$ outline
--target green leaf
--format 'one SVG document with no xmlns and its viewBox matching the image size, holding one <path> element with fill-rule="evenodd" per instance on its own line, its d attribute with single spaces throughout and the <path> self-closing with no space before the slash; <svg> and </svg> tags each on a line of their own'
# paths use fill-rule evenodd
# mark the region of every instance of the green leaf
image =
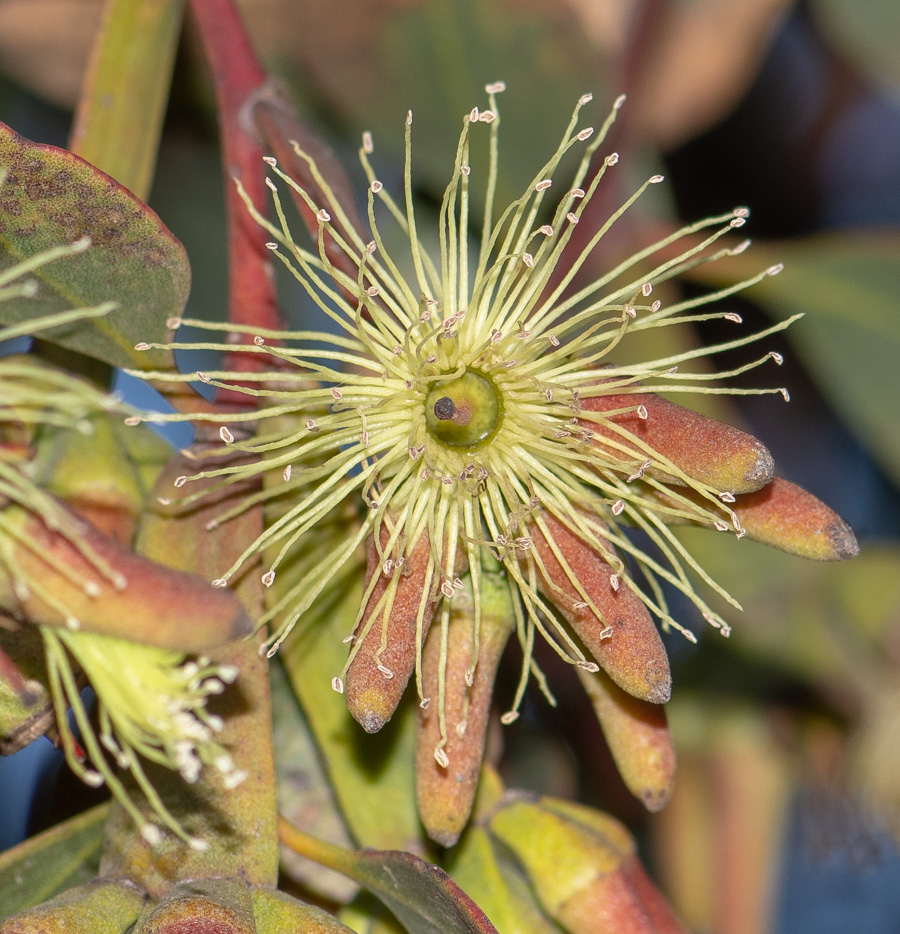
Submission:
<svg viewBox="0 0 900 934">
<path fill-rule="evenodd" d="M 0 651 L 6 658 L 0 657 L 0 741 L 0 755 L 10 755 L 20 750 L 44 733 L 54 720 L 48 689 L 43 644 L 39 631 L 32 627 L 20 630 L 14 621 L 0 614 Z"/>
<path fill-rule="evenodd" d="M 259 888 L 253 890 L 252 897 L 255 927 L 257 934 L 281 934 L 292 931 L 303 932 L 303 934 L 352 934 L 352 930 L 320 908 L 300 901 L 287 894 L 273 889 Z"/>
<path fill-rule="evenodd" d="M 355 4 L 353 17 L 333 16 L 329 0 L 312 0 L 296 7 L 295 35 L 298 43 L 304 87 L 312 77 L 353 127 L 374 132 L 376 166 L 390 163 L 403 148 L 403 119 L 408 108 L 413 110 L 413 154 L 415 183 L 441 191 L 447 183 L 464 115 L 474 107 L 488 108 L 485 84 L 502 79 L 510 89 L 498 99 L 503 122 L 500 149 L 503 170 L 499 179 L 498 204 L 519 196 L 554 149 L 579 96 L 588 90 L 596 94 L 595 113 L 605 115 L 617 92 L 604 92 L 604 67 L 576 15 L 564 4 L 502 3 L 473 0 L 430 0 L 401 4 Z M 475 185 L 475 169 L 469 196 L 476 201 L 483 197 L 483 180 Z M 472 167 L 483 164 L 473 150 L 483 141 L 473 143 Z"/>
<path fill-rule="evenodd" d="M 830 42 L 861 69 L 881 83 L 892 81 L 896 86 L 900 81 L 900 58 L 897 54 L 897 38 L 900 33 L 900 5 L 894 0 L 814 0 L 812 8 L 819 22 L 824 26 Z"/>
<path fill-rule="evenodd" d="M 497 928 L 505 934 L 552 934 L 560 929 L 547 918 L 538 906 L 528 882 L 511 862 L 494 844 L 486 831 L 478 826 L 472 826 L 452 853 L 453 862 L 452 875 L 457 882 L 482 908 Z"/>
<path fill-rule="evenodd" d="M 274 660 L 270 668 L 272 698 L 273 742 L 275 756 L 279 811 L 285 818 L 317 836 L 341 845 L 352 845 L 322 763 L 314 738 L 281 665 Z M 357 887 L 347 879 L 327 869 L 297 856 L 286 848 L 281 848 L 280 871 L 316 896 L 338 903 L 347 902 L 357 892 Z"/>
<path fill-rule="evenodd" d="M 874 231 L 821 235 L 791 242 L 758 244 L 737 258 L 700 267 L 692 275 L 708 282 L 732 281 L 781 261 L 786 267 L 780 275 L 766 278 L 747 293 L 750 299 L 762 305 L 775 317 L 782 319 L 800 311 L 809 315 L 786 333 L 825 395 L 848 427 L 895 478 L 900 482 L 900 420 L 889 415 L 900 410 L 900 382 L 897 378 L 897 364 L 900 359 L 900 317 L 897 300 L 900 293 L 900 231 Z"/>
<path fill-rule="evenodd" d="M 880 683 L 878 672 L 889 670 L 893 633 L 900 604 L 900 549 L 896 545 L 868 546 L 853 561 L 827 564 L 786 555 L 751 541 L 725 542 L 707 530 L 683 528 L 677 534 L 709 574 L 739 599 L 745 611 L 740 614 L 717 600 L 712 603 L 734 627 L 726 646 L 757 659 L 766 667 L 755 674 L 757 678 L 772 667 L 804 681 L 827 686 L 828 693 L 876 690 Z M 729 686 L 739 690 L 749 682 L 734 677 Z M 746 657 L 742 661 L 744 676 L 755 677 Z M 697 632 L 705 638 L 719 640 L 714 633 Z"/>
<path fill-rule="evenodd" d="M 443 870 L 409 853 L 404 852 L 376 850 L 349 851 L 316 839 L 281 821 L 280 838 L 294 851 L 345 874 L 379 898 L 394 914 L 410 934 L 496 934 L 496 930 L 484 913 Z"/>
<path fill-rule="evenodd" d="M 0 173 L 7 173 L 0 189 L 0 272 L 45 250 L 89 237 L 93 246 L 84 252 L 43 265 L 28 274 L 40 285 L 35 296 L 12 298 L 0 304 L 0 324 L 16 324 L 43 315 L 113 301 L 120 307 L 107 315 L 78 321 L 41 333 L 49 340 L 119 367 L 159 368 L 168 366 L 172 355 L 167 350 L 134 351 L 136 342 L 168 342 L 167 318 L 181 314 L 190 289 L 190 270 L 185 250 L 150 209 L 103 172 L 69 152 L 47 145 L 32 143 L 0 123 Z"/>
<path fill-rule="evenodd" d="M 102 804 L 22 843 L 0 855 L 0 918 L 5 918 L 38 905 L 71 887 L 85 884 L 98 874 L 104 823 L 109 805 Z"/>
<path fill-rule="evenodd" d="M 132 930 L 144 906 L 144 895 L 127 880 L 113 880 L 97 878 L 86 884 L 66 890 L 50 901 L 15 916 L 0 924 L 0 934 L 125 934 Z"/>
<path fill-rule="evenodd" d="M 115 0 L 106 4 L 103 23 L 96 40 L 70 139 L 70 148 L 80 156 L 100 168 L 141 198 L 149 196 L 183 13 L 184 0 Z"/>
</svg>

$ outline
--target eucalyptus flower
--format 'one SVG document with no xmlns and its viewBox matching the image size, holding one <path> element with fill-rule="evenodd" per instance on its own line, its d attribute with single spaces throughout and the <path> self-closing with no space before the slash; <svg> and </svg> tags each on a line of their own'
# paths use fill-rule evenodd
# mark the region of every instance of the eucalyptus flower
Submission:
<svg viewBox="0 0 900 934">
<path fill-rule="evenodd" d="M 232 667 L 213 664 L 207 657 L 187 662 L 185 653 L 131 642 L 113 636 L 83 631 L 80 612 L 85 605 L 126 590 L 129 582 L 108 539 L 34 482 L 32 449 L 42 429 L 70 428 L 91 435 L 94 415 L 130 411 L 118 398 L 41 361 L 20 355 L 0 357 L 0 608 L 13 619 L 30 621 L 35 609 L 41 622 L 52 620 L 56 625 L 39 625 L 45 653 L 47 678 L 60 740 L 70 767 L 90 786 L 107 785 L 150 843 L 158 842 L 162 832 L 142 815 L 115 769 L 128 769 L 160 822 L 175 833 L 189 839 L 147 779 L 140 757 L 177 770 L 189 783 L 197 780 L 202 763 L 219 771 L 227 788 L 244 779 L 214 735 L 224 727 L 220 718 L 206 711 L 207 696 L 221 692 L 238 674 Z M 44 251 L 0 273 L 0 301 L 34 296 L 39 284 L 27 274 L 47 263 L 83 252 L 91 244 L 87 237 L 68 245 Z M 82 308 L 37 318 L 0 330 L 0 342 L 103 315 L 118 307 L 112 302 L 92 308 Z M 95 730 L 81 696 L 85 681 L 96 693 L 99 733 Z M 79 734 L 77 739 L 66 715 L 70 708 Z M 192 846 L 205 849 L 205 841 L 191 839 Z"/>
<path fill-rule="evenodd" d="M 729 626 L 706 601 L 697 580 L 737 605 L 702 569 L 670 528 L 685 521 L 743 537 L 738 498 L 771 483 L 773 460 L 757 439 L 663 400 L 656 392 L 775 393 L 788 398 L 785 388 L 739 389 L 721 385 L 728 378 L 781 357 L 768 352 L 729 372 L 690 371 L 681 367 L 715 352 L 742 347 L 786 328 L 790 321 L 707 348 L 689 349 L 662 359 L 617 366 L 615 350 L 627 334 L 717 317 L 741 324 L 735 312 L 701 308 L 779 272 L 780 265 L 718 292 L 664 305 L 657 287 L 700 263 L 741 252 L 749 243 L 724 248 L 716 242 L 744 225 L 749 212 L 741 208 L 683 227 L 582 286 L 574 282 L 600 240 L 647 188 L 663 180 L 654 174 L 579 248 L 566 250 L 586 208 L 618 161 L 617 153 L 595 158 L 623 100 L 619 100 L 598 131 L 579 122 L 590 95 L 580 98 L 561 141 L 522 195 L 498 213 L 496 205 L 500 83 L 487 86 L 488 108 L 466 113 L 439 215 L 439 255 L 434 261 L 423 245 L 413 204 L 411 112 L 406 118 L 404 188 L 398 202 L 372 169 L 372 136 L 364 134 L 360 157 L 369 181 L 366 212 L 370 234 L 360 233 L 312 158 L 294 145 L 321 195 L 317 200 L 269 158 L 276 222 L 263 218 L 245 196 L 249 211 L 271 236 L 269 247 L 315 302 L 330 328 L 283 332 L 176 318 L 168 322 L 174 331 L 184 323 L 210 331 L 210 340 L 178 345 L 184 349 L 244 350 L 267 358 L 259 372 L 152 373 L 157 380 L 199 381 L 250 396 L 261 405 L 249 411 L 143 416 L 145 420 L 193 420 L 218 424 L 223 446 L 202 454 L 196 475 L 178 477 L 176 488 L 210 477 L 221 486 L 262 476 L 264 487 L 212 523 L 217 525 L 258 503 L 278 503 L 279 513 L 214 584 L 223 586 L 257 563 L 267 588 L 302 548 L 302 570 L 268 604 L 270 656 L 313 606 L 366 556 L 366 590 L 351 630 L 347 663 L 331 682 L 367 731 L 377 730 L 389 719 L 414 670 L 421 707 L 439 718 L 433 760 L 446 771 L 451 737 L 465 734 L 466 718 L 447 723 L 449 691 L 477 683 L 484 621 L 483 598 L 488 574 L 492 619 L 500 605 L 524 652 L 522 678 L 506 722 L 514 721 L 530 673 L 546 687 L 532 654 L 538 633 L 568 662 L 589 673 L 602 667 L 620 688 L 647 702 L 663 703 L 671 691 L 668 662 L 652 617 L 694 639 L 669 613 L 663 585 L 681 592 L 725 636 Z M 449 669 L 451 615 L 465 606 L 473 649 L 463 671 Z M 286 189 L 318 226 L 314 249 L 297 244 L 281 205 Z M 480 243 L 470 244 L 470 186 L 478 182 L 485 191 Z M 470 141 L 486 133 L 489 156 L 486 168 L 470 165 Z M 561 186 L 556 176 L 566 154 L 581 152 L 572 180 Z M 436 639 L 434 679 L 423 679 L 423 647 Z M 388 248 L 387 222 L 401 232 L 404 256 Z M 207 487 L 176 501 L 185 508 L 210 493 Z M 642 530 L 646 548 L 627 533 Z"/>
</svg>

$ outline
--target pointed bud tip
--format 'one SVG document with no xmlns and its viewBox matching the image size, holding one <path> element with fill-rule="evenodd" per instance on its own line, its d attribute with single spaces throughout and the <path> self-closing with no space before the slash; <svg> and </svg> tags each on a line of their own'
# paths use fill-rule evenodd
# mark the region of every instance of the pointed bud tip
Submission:
<svg viewBox="0 0 900 934">
<path fill-rule="evenodd" d="M 657 813 L 665 806 L 669 799 L 673 785 L 663 789 L 646 789 L 640 796 L 642 802 L 649 813 Z"/>
<path fill-rule="evenodd" d="M 355 690 L 351 678 L 347 685 L 347 706 L 351 715 L 367 733 L 378 733 L 391 718 L 394 708 L 383 692 L 372 688 L 364 688 L 360 690 Z"/>
<path fill-rule="evenodd" d="M 847 560 L 858 556 L 860 552 L 860 547 L 854 532 L 848 523 L 839 516 L 835 516 L 835 520 L 825 531 L 828 540 L 832 543 L 834 550 L 834 560 Z"/>
<path fill-rule="evenodd" d="M 458 841 L 461 835 L 461 829 L 445 829 L 434 827 L 426 828 L 426 833 L 431 840 L 443 847 L 449 848 L 455 845 Z"/>
</svg>

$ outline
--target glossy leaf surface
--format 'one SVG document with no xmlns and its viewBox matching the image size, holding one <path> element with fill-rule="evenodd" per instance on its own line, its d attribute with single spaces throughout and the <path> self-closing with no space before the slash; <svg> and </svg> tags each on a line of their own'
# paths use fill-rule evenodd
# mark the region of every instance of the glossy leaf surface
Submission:
<svg viewBox="0 0 900 934">
<path fill-rule="evenodd" d="M 409 934 L 496 934 L 496 930 L 484 913 L 443 870 L 407 852 L 372 850 L 350 851 L 323 842 L 304 834 L 282 820 L 278 828 L 282 841 L 294 851 L 343 873 L 367 889 L 386 905 L 402 923 Z"/>
<path fill-rule="evenodd" d="M 6 917 L 31 908 L 69 888 L 85 883 L 97 874 L 103 837 L 103 825 L 108 807 L 101 805 L 20 844 L 0 855 L 0 917 Z"/>
</svg>

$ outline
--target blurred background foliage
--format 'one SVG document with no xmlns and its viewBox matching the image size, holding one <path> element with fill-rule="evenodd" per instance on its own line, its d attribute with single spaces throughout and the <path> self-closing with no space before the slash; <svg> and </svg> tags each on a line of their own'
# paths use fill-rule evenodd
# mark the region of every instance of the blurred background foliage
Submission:
<svg viewBox="0 0 900 934">
<path fill-rule="evenodd" d="M 667 189 L 633 211 L 597 252 L 596 264 L 608 263 L 678 222 L 748 204 L 755 247 L 730 263 L 701 267 L 707 285 L 784 261 L 786 270 L 733 303 L 750 326 L 806 311 L 806 318 L 770 344 L 787 358 L 778 378 L 791 390 L 790 406 L 770 396 L 688 402 L 751 430 L 771 448 L 779 473 L 804 486 L 844 516 L 860 536 L 862 555 L 845 566 L 807 563 L 746 542 L 728 544 L 691 532 L 691 546 L 704 564 L 745 606 L 727 643 L 682 608 L 681 618 L 701 636 L 698 647 L 670 638 L 675 690 L 668 711 L 680 758 L 676 791 L 665 811 L 649 817 L 622 786 L 575 673 L 542 656 L 561 704 L 555 711 L 536 695 L 515 727 L 497 731 L 491 755 L 507 784 L 601 806 L 624 818 L 640 840 L 650 866 L 690 929 L 725 934 L 853 930 L 858 934 L 886 934 L 900 929 L 900 858 L 889 837 L 900 825 L 900 352 L 900 4 L 891 0 L 303 0 L 239 0 L 251 36 L 268 67 L 288 84 L 305 120 L 333 145 L 356 181 L 363 179 L 355 158 L 362 130 L 373 132 L 376 164 L 385 183 L 398 179 L 404 114 L 414 109 L 416 178 L 422 210 L 435 209 L 449 173 L 461 115 L 484 100 L 484 83 L 504 79 L 501 200 L 522 188 L 555 144 L 577 96 L 590 89 L 599 120 L 617 94 L 629 94 L 612 139 L 625 167 L 602 197 L 601 210 L 616 206 L 649 171 L 665 170 Z M 187 248 L 195 277 L 187 314 L 218 319 L 226 306 L 226 239 L 212 91 L 189 19 L 176 62 L 174 88 L 149 203 Z M 5 0 L 0 5 L 0 118 L 33 140 L 64 145 L 102 8 L 101 0 Z M 307 727 L 282 685 L 275 695 L 283 709 L 275 748 L 297 752 L 282 759 L 283 808 L 311 831 L 339 842 L 346 831 L 335 818 L 328 784 L 315 766 Z M 366 821 L 381 784 L 346 791 Z M 346 881 L 305 877 L 304 882 L 338 900 L 347 896 Z M 513 658 L 499 689 L 501 705 L 513 692 L 518 662 Z M 31 814 L 32 830 L 54 820 L 44 803 Z M 304 315 L 300 296 L 284 285 L 290 314 Z M 711 322 L 692 339 L 713 342 L 723 325 Z M 392 833 L 403 835 L 404 820 L 391 811 Z M 390 742 L 407 742 L 399 728 Z"/>
</svg>

